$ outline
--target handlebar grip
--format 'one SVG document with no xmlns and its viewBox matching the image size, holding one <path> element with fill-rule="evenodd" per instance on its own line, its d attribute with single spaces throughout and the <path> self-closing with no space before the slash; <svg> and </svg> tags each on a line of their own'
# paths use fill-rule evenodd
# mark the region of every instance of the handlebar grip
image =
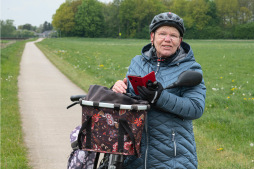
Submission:
<svg viewBox="0 0 254 169">
<path fill-rule="evenodd" d="M 74 95 L 70 97 L 70 100 L 73 101 L 79 101 L 80 98 L 83 98 L 87 96 L 85 95 Z"/>
</svg>

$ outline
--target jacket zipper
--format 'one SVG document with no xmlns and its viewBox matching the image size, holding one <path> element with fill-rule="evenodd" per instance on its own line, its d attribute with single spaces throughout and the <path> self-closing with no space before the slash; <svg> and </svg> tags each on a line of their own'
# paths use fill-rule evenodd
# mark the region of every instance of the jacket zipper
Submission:
<svg viewBox="0 0 254 169">
<path fill-rule="evenodd" d="M 157 60 L 157 66 L 155 74 L 156 75 L 160 68 L 161 61 L 162 61 L 164 60 L 160 58 L 158 59 Z"/>
<path fill-rule="evenodd" d="M 176 156 L 176 147 L 175 134 L 174 130 L 173 129 L 172 135 L 172 139 L 174 146 L 174 156 Z"/>
<path fill-rule="evenodd" d="M 147 169 L 147 163 L 148 149 L 148 141 L 149 143 L 148 139 L 149 135 L 148 137 L 148 123 L 147 125 L 148 121 L 148 114 L 147 116 L 146 123 L 145 124 L 146 138 L 146 144 L 145 159 L 145 167 L 143 168 Z M 160 58 L 158 59 L 157 60 L 157 66 L 155 74 L 156 75 L 160 68 L 160 64 L 162 60 L 163 61 L 164 60 Z"/>
<path fill-rule="evenodd" d="M 147 169 L 147 163 L 148 149 L 148 141 L 149 143 L 148 138 L 148 123 L 147 125 L 148 121 L 148 114 L 147 116 L 146 123 L 145 124 L 146 138 L 146 144 L 145 159 L 145 167 L 143 168 Z M 160 68 L 160 64 L 162 60 L 163 61 L 164 60 L 160 58 L 158 59 L 157 60 L 157 66 L 155 74 L 156 75 Z"/>
</svg>

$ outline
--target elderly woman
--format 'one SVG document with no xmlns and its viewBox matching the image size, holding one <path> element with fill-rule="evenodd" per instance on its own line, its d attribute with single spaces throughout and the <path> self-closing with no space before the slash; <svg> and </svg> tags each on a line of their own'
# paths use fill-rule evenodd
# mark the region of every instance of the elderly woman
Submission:
<svg viewBox="0 0 254 169">
<path fill-rule="evenodd" d="M 201 117 L 204 111 L 205 103 L 206 88 L 203 80 L 199 85 L 192 87 L 181 87 L 164 90 L 162 89 L 176 81 L 178 76 L 183 72 L 187 70 L 193 70 L 202 73 L 201 66 L 195 60 L 193 52 L 189 44 L 182 41 L 185 30 L 183 20 L 177 15 L 171 12 L 167 12 L 156 15 L 153 19 L 150 25 L 150 37 L 151 43 L 143 47 L 141 55 L 138 55 L 132 59 L 129 69 L 126 76 L 131 75 L 135 75 L 144 76 L 153 71 L 155 71 L 157 83 L 152 87 L 138 87 L 140 96 L 151 103 L 151 108 L 147 115 L 147 119 L 141 141 L 141 150 L 142 156 L 139 158 L 132 156 L 127 157 L 124 162 L 124 168 L 133 169 L 153 169 L 186 168 L 188 169 L 197 168 L 197 160 L 196 147 L 193 130 L 192 120 L 196 119 Z M 112 90 L 119 93 L 130 93 L 136 95 L 129 80 L 126 78 L 116 82 Z"/>
</svg>

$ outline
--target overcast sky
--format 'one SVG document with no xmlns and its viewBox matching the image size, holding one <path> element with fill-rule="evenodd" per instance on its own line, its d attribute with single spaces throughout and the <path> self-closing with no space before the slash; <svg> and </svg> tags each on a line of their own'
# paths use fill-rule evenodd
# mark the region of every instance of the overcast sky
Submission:
<svg viewBox="0 0 254 169">
<path fill-rule="evenodd" d="M 61 4 L 65 2 L 65 0 L 1 0 L 0 4 L 1 8 L 1 17 L 0 15 L 1 20 L 5 20 L 9 19 L 14 20 L 14 24 L 15 26 L 22 25 L 28 23 L 34 26 L 38 26 L 46 21 L 48 22 L 52 22 L 52 16 L 60 6 Z M 99 0 L 99 1 L 107 3 L 113 1 L 111 0 Z"/>
</svg>

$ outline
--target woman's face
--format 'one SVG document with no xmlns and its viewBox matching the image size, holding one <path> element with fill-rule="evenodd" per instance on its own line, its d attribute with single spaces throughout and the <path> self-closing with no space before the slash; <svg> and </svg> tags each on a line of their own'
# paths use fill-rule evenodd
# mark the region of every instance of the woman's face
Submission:
<svg viewBox="0 0 254 169">
<path fill-rule="evenodd" d="M 163 27 L 159 27 L 156 31 L 151 33 L 150 38 L 151 36 L 151 43 L 154 44 L 155 47 L 157 52 L 157 57 L 160 58 L 170 57 L 171 55 L 175 53 L 178 48 L 179 48 L 182 41 L 182 39 L 179 32 L 176 28 L 169 26 L 161 26 Z"/>
</svg>

